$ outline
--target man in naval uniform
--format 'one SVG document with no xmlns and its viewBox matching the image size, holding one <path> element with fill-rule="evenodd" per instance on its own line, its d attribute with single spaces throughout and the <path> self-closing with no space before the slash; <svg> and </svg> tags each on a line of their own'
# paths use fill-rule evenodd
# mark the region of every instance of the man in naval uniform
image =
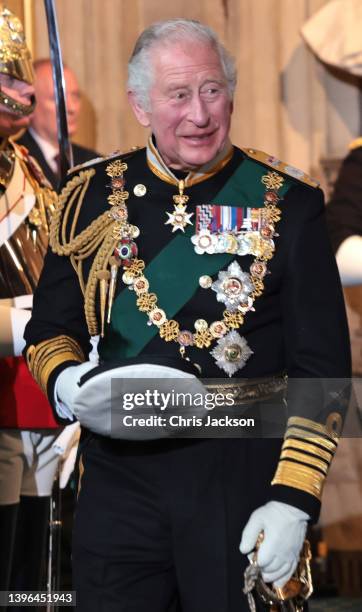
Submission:
<svg viewBox="0 0 362 612">
<path fill-rule="evenodd" d="M 231 146 L 229 132 L 236 78 L 234 62 L 209 28 L 195 21 L 179 19 L 157 23 L 145 30 L 138 40 L 129 63 L 128 96 L 137 119 L 151 134 L 147 147 L 74 169 L 62 190 L 51 234 L 51 244 L 34 302 L 33 316 L 25 331 L 28 366 L 53 405 L 58 422 L 69 423 L 77 416 L 83 425 L 80 464 L 80 488 L 74 528 L 74 576 L 78 610 L 95 611 L 164 612 L 175 604 L 185 612 L 235 612 L 249 609 L 242 591 L 242 575 L 262 530 L 265 534 L 256 557 L 264 580 L 280 587 L 286 583 L 296 568 L 308 521 L 317 520 L 323 483 L 337 445 L 344 406 L 341 396 L 322 394 L 320 380 L 349 376 L 350 355 L 344 309 L 336 266 L 325 230 L 323 196 L 316 184 L 303 173 L 262 152 Z M 110 381 L 117 378 L 114 389 L 116 404 L 129 389 L 144 388 L 141 378 L 182 380 L 186 389 L 198 390 L 200 371 L 204 379 L 218 378 L 219 388 L 227 389 L 240 405 L 254 398 L 244 414 L 255 415 L 255 432 L 213 438 L 181 437 L 162 438 L 164 430 L 129 433 L 124 419 L 110 427 Z M 287 423 L 280 438 L 262 439 L 261 400 L 280 392 L 287 373 L 290 378 Z M 91 337 L 100 333 L 98 368 L 87 361 Z M 300 379 L 312 379 L 311 387 L 300 384 Z M 285 403 L 278 401 L 281 421 Z"/>
<path fill-rule="evenodd" d="M 14 143 L 11 137 L 27 126 L 34 108 L 34 89 L 31 57 L 25 42 L 22 26 L 18 18 L 6 9 L 0 9 L 0 225 L 0 489 L 0 590 L 5 591 L 12 587 L 27 590 L 39 589 L 45 554 L 45 543 L 48 524 L 49 503 L 55 472 L 59 460 L 53 451 L 52 444 L 59 432 L 59 426 L 46 399 L 34 382 L 21 355 L 24 345 L 23 337 L 25 326 L 30 317 L 33 293 L 38 280 L 47 246 L 48 224 L 57 198 L 37 163 L 29 155 L 27 149 Z"/>
</svg>

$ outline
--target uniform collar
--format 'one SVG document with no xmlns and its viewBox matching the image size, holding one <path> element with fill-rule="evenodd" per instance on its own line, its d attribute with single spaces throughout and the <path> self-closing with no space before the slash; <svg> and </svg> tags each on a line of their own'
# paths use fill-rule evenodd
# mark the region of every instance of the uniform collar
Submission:
<svg viewBox="0 0 362 612">
<path fill-rule="evenodd" d="M 199 168 L 196 172 L 192 171 L 188 173 L 184 180 L 185 187 L 189 187 L 205 180 L 209 178 L 218 172 L 229 162 L 233 155 L 233 146 L 228 138 L 222 151 L 212 160 Z M 146 152 L 147 158 L 147 163 L 151 171 L 155 174 L 162 180 L 174 185 L 179 185 L 179 180 L 172 171 L 165 163 L 154 142 L 152 135 L 148 139 Z"/>
</svg>

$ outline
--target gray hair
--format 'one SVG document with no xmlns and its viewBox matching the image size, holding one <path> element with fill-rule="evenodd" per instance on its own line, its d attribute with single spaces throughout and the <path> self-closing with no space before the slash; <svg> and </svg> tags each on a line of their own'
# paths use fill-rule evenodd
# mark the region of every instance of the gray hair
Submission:
<svg viewBox="0 0 362 612">
<path fill-rule="evenodd" d="M 177 18 L 154 23 L 142 32 L 137 41 L 128 64 L 128 80 L 127 87 L 129 91 L 133 91 L 139 103 L 145 111 L 149 110 L 149 91 L 153 81 L 153 74 L 150 68 L 150 50 L 160 42 L 192 40 L 209 44 L 217 53 L 227 82 L 230 100 L 233 96 L 237 79 L 235 62 L 233 58 L 219 40 L 215 32 L 209 27 L 195 20 Z"/>
</svg>

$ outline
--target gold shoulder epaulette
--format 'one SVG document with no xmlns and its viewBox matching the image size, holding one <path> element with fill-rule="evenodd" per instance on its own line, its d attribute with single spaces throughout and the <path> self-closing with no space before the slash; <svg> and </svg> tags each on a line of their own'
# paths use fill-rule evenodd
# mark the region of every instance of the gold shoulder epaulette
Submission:
<svg viewBox="0 0 362 612">
<path fill-rule="evenodd" d="M 117 150 L 109 155 L 98 157 L 87 161 L 81 164 L 74 166 L 68 170 L 67 174 L 70 174 L 91 166 L 95 165 L 99 163 L 114 159 L 116 157 L 129 155 L 139 149 L 140 147 L 136 146 L 126 151 Z"/>
<path fill-rule="evenodd" d="M 362 147 L 362 137 L 359 137 L 355 139 L 351 141 L 351 142 L 349 145 L 349 149 L 352 150 L 357 148 Z"/>
<path fill-rule="evenodd" d="M 319 186 L 319 182 L 311 177 L 302 170 L 299 169 L 283 162 L 277 158 L 262 151 L 251 148 L 243 148 L 242 150 L 248 157 L 257 161 L 277 171 L 287 175 L 308 185 L 316 188 Z"/>
<path fill-rule="evenodd" d="M 83 169 L 101 162 L 106 158 L 101 157 L 97 157 L 97 158 L 92 159 L 77 165 L 70 168 L 67 172 L 68 175 Z"/>
</svg>

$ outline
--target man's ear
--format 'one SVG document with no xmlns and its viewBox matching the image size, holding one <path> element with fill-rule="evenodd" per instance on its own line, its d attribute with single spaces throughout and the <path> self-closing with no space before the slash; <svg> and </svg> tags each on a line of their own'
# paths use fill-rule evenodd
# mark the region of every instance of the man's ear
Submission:
<svg viewBox="0 0 362 612">
<path fill-rule="evenodd" d="M 150 127 L 150 120 L 149 113 L 146 112 L 140 104 L 135 93 L 132 91 L 128 91 L 127 94 L 129 102 L 134 113 L 136 117 L 140 124 L 144 127 Z"/>
</svg>

